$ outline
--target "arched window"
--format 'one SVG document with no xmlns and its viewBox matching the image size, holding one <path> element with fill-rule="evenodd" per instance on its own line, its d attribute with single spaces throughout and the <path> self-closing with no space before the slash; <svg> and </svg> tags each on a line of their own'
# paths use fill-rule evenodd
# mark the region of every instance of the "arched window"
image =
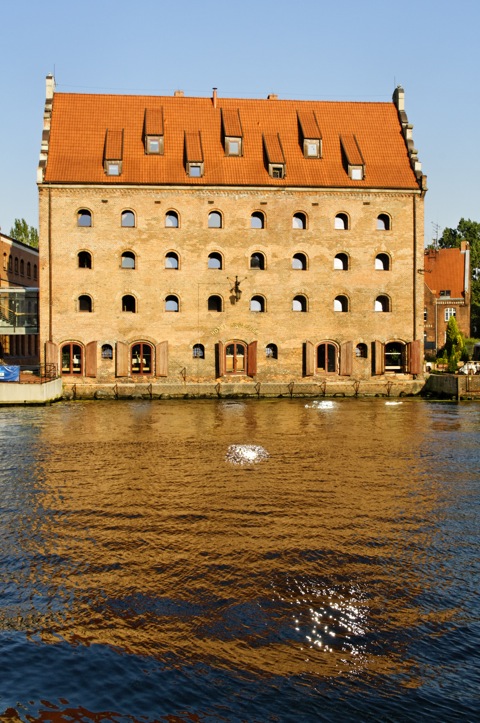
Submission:
<svg viewBox="0 0 480 723">
<path fill-rule="evenodd" d="M 318 345 L 317 350 L 317 371 L 329 374 L 333 374 L 337 373 L 338 361 L 338 349 L 336 345 L 330 342 L 325 342 Z"/>
<path fill-rule="evenodd" d="M 390 258 L 388 254 L 384 253 L 380 253 L 376 255 L 375 262 L 375 270 L 390 270 Z"/>
<path fill-rule="evenodd" d="M 307 270 L 307 256 L 303 253 L 295 253 L 292 258 L 292 269 L 299 270 Z"/>
<path fill-rule="evenodd" d="M 209 213 L 208 220 L 208 227 L 211 228 L 222 228 L 222 215 L 217 211 L 213 211 Z"/>
<path fill-rule="evenodd" d="M 200 344 L 194 344 L 193 348 L 192 353 L 193 358 L 200 359 L 204 359 L 205 357 L 205 350 L 204 345 Z"/>
<path fill-rule="evenodd" d="M 82 373 L 83 351 L 80 345 L 73 343 L 63 344 L 61 351 L 61 368 L 62 374 L 72 374 L 81 375 Z"/>
<path fill-rule="evenodd" d="M 175 252 L 168 252 L 165 256 L 165 268 L 168 269 L 178 269 L 179 267 L 179 258 L 177 253 Z"/>
<path fill-rule="evenodd" d="M 124 227 L 129 227 L 127 228 L 135 227 L 135 215 L 133 211 L 129 210 L 124 210 L 121 215 L 121 226 Z"/>
<path fill-rule="evenodd" d="M 385 214 L 380 214 L 377 218 L 377 222 L 376 226 L 377 230 L 390 230 L 391 226 L 391 220 L 389 215 Z"/>
<path fill-rule="evenodd" d="M 147 375 L 152 374 L 152 360 L 153 354 L 151 345 L 147 343 L 138 343 L 131 346 L 131 371 L 132 375 Z"/>
<path fill-rule="evenodd" d="M 216 252 L 211 252 L 208 257 L 208 269 L 223 269 L 223 259 L 220 253 Z"/>
<path fill-rule="evenodd" d="M 7 255 L 4 251 L 3 258 L 3 269 L 6 271 L 8 267 L 8 260 Z"/>
<path fill-rule="evenodd" d="M 265 312 L 265 298 L 259 295 L 256 295 L 251 298 L 250 303 L 250 311 L 257 312 Z"/>
<path fill-rule="evenodd" d="M 10 255 L 8 259 L 8 269 L 11 273 L 13 270 L 13 259 L 11 255 Z"/>
<path fill-rule="evenodd" d="M 221 296 L 217 295 L 212 295 L 208 297 L 208 303 L 207 305 L 208 311 L 217 312 L 221 312 L 223 309 L 223 301 Z"/>
<path fill-rule="evenodd" d="M 92 257 L 90 253 L 86 251 L 80 251 L 77 256 L 78 260 L 78 267 L 80 268 L 84 268 L 91 269 L 92 267 Z"/>
<path fill-rule="evenodd" d="M 366 344 L 364 343 L 360 343 L 356 345 L 355 353 L 357 358 L 368 358 L 368 349 Z"/>
<path fill-rule="evenodd" d="M 347 214 L 343 213 L 340 213 L 335 216 L 334 228 L 338 230 L 348 230 L 349 226 L 349 220 Z"/>
<path fill-rule="evenodd" d="M 113 347 L 109 344 L 103 344 L 101 348 L 101 358 L 106 360 L 110 360 L 113 359 Z"/>
<path fill-rule="evenodd" d="M 86 295 L 80 295 L 78 298 L 78 311 L 83 312 L 92 312 L 92 300 L 90 296 L 85 294 Z"/>
<path fill-rule="evenodd" d="M 348 270 L 349 266 L 349 259 L 347 254 L 343 253 L 337 253 L 334 259 L 334 270 Z"/>
<path fill-rule="evenodd" d="M 178 312 L 179 310 L 179 300 L 177 296 L 173 295 L 168 295 L 165 299 L 165 311 L 170 312 Z"/>
<path fill-rule="evenodd" d="M 136 298 L 132 295 L 124 295 L 122 298 L 122 311 L 132 313 L 136 313 Z"/>
<path fill-rule="evenodd" d="M 165 227 L 168 228 L 178 228 L 179 226 L 179 217 L 177 212 L 173 210 L 171 210 L 166 212 L 165 219 Z"/>
<path fill-rule="evenodd" d="M 38 276 L 38 271 L 36 263 L 35 265 L 34 263 L 33 278 L 36 280 Z"/>
<path fill-rule="evenodd" d="M 265 226 L 265 217 L 264 213 L 260 212 L 254 212 L 251 216 L 251 228 L 254 229 L 263 229 Z"/>
<path fill-rule="evenodd" d="M 77 226 L 82 227 L 92 227 L 92 216 L 91 212 L 87 209 L 80 209 L 77 213 Z"/>
<path fill-rule="evenodd" d="M 278 349 L 277 345 L 273 343 L 269 343 L 268 345 L 267 343 L 265 350 L 266 358 L 271 359 L 278 359 Z"/>
<path fill-rule="evenodd" d="M 307 312 L 307 298 L 303 295 L 296 295 L 292 301 L 292 310 L 298 312 Z"/>
<path fill-rule="evenodd" d="M 374 308 L 376 312 L 390 312 L 390 300 L 388 296 L 384 295 L 379 295 L 376 299 Z"/>
<path fill-rule="evenodd" d="M 256 269 L 265 270 L 265 257 L 263 253 L 259 252 L 256 252 L 251 255 L 250 260 L 250 269 Z"/>
<path fill-rule="evenodd" d="M 293 215 L 292 220 L 292 229 L 298 229 L 302 230 L 306 229 L 307 221 L 306 214 L 302 212 L 298 212 Z"/>
<path fill-rule="evenodd" d="M 24 273 L 24 261 L 22 258 L 20 261 L 20 273 L 23 277 Z"/>
<path fill-rule="evenodd" d="M 121 262 L 121 268 L 128 269 L 135 269 L 136 265 L 136 258 L 134 252 L 127 251 L 122 253 Z"/>
<path fill-rule="evenodd" d="M 18 257 L 15 257 L 14 262 L 14 272 L 18 274 L 19 270 L 19 261 Z"/>
<path fill-rule="evenodd" d="M 338 295 L 334 300 L 334 312 L 348 312 L 349 308 L 348 297 L 344 295 Z"/>
<path fill-rule="evenodd" d="M 30 278 L 31 276 L 31 263 L 29 262 L 27 262 L 27 277 Z"/>
</svg>

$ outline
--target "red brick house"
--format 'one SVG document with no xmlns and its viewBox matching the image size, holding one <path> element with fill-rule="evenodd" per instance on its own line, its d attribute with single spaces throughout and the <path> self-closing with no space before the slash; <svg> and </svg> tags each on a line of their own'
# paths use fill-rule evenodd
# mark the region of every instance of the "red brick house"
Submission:
<svg viewBox="0 0 480 723">
<path fill-rule="evenodd" d="M 424 266 L 425 277 L 424 342 L 426 351 L 436 351 L 445 344 L 448 321 L 453 315 L 456 319 L 460 330 L 466 337 L 470 336 L 471 295 L 470 280 L 470 255 L 468 243 L 463 241 L 460 248 L 436 249 L 429 249 L 425 251 Z"/>
</svg>

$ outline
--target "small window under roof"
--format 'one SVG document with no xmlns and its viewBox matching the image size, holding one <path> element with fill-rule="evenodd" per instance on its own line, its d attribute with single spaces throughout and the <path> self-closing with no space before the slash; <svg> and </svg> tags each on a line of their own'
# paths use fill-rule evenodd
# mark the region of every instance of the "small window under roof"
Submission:
<svg viewBox="0 0 480 723">
<path fill-rule="evenodd" d="M 105 137 L 104 154 L 104 170 L 107 175 L 116 176 L 121 175 L 122 170 L 123 152 L 123 143 L 124 133 L 123 129 L 117 130 L 107 129 Z"/>
<path fill-rule="evenodd" d="M 201 134 L 198 130 L 197 132 L 185 132 L 185 148 L 186 168 L 187 174 L 191 177 L 201 177 L 204 173 L 204 164 L 203 151 L 201 138 Z"/>
<path fill-rule="evenodd" d="M 302 110 L 297 113 L 301 136 L 303 143 L 303 152 L 305 158 L 322 158 L 322 136 L 320 131 L 315 113 L 313 110 Z"/>
<path fill-rule="evenodd" d="M 222 109 L 222 120 L 223 134 L 225 153 L 228 156 L 241 156 L 243 153 L 243 133 L 239 111 L 238 109 Z"/>
<path fill-rule="evenodd" d="M 268 165 L 268 169 L 269 175 L 273 178 L 284 178 L 286 174 L 286 164 L 280 137 L 278 133 L 276 134 L 268 134 L 263 136 L 264 147 Z"/>
<path fill-rule="evenodd" d="M 349 177 L 353 180 L 363 180 L 365 176 L 365 163 L 356 136 L 352 134 L 340 136 L 340 138 L 342 153 Z"/>
<path fill-rule="evenodd" d="M 145 153 L 148 154 L 163 155 L 164 149 L 164 132 L 163 107 L 158 108 L 149 108 L 145 109 L 144 126 L 144 135 Z"/>
</svg>

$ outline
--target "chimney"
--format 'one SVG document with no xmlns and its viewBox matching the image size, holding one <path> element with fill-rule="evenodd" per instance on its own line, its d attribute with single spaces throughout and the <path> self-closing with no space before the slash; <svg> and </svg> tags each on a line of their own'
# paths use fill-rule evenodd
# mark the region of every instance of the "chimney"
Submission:
<svg viewBox="0 0 480 723">
<path fill-rule="evenodd" d="M 278 94 L 269 94 L 267 97 L 268 100 L 277 100 L 278 98 Z"/>
<path fill-rule="evenodd" d="M 217 89 L 215 86 L 213 89 L 213 94 L 212 98 L 213 106 L 216 110 L 217 106 Z"/>
<path fill-rule="evenodd" d="M 184 91 L 182 90 L 175 90 L 174 93 L 174 97 L 184 97 Z"/>
</svg>

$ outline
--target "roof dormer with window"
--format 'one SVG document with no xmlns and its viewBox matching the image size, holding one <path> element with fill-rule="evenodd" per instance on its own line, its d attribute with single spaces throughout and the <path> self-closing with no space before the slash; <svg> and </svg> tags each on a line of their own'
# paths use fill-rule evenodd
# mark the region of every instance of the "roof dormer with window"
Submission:
<svg viewBox="0 0 480 723">
<path fill-rule="evenodd" d="M 314 111 L 308 111 L 304 110 L 297 113 L 298 120 L 300 131 L 300 136 L 303 146 L 303 154 L 305 158 L 313 159 L 322 157 L 322 136 L 318 124 L 316 116 Z"/>
<path fill-rule="evenodd" d="M 283 179 L 286 175 L 286 163 L 279 133 L 275 134 L 267 134 L 263 136 L 263 141 L 269 176 L 275 179 Z"/>
<path fill-rule="evenodd" d="M 124 133 L 123 129 L 119 130 L 115 130 L 107 129 L 105 137 L 104 155 L 103 162 L 106 175 L 111 176 L 118 176 L 122 174 L 123 152 L 123 141 Z"/>
<path fill-rule="evenodd" d="M 243 132 L 239 113 L 238 109 L 222 109 L 222 124 L 224 148 L 226 156 L 243 156 Z"/>
<path fill-rule="evenodd" d="M 164 151 L 164 130 L 163 107 L 153 109 L 151 108 L 145 108 L 144 125 L 144 141 L 145 153 L 151 155 L 163 155 Z"/>
<path fill-rule="evenodd" d="M 186 172 L 192 178 L 201 178 L 204 174 L 204 158 L 200 131 L 194 132 L 185 132 L 185 150 Z"/>
<path fill-rule="evenodd" d="M 355 135 L 351 134 L 339 136 L 342 149 L 342 154 L 348 175 L 350 179 L 355 181 L 364 180 L 365 176 L 365 162 Z"/>
</svg>

